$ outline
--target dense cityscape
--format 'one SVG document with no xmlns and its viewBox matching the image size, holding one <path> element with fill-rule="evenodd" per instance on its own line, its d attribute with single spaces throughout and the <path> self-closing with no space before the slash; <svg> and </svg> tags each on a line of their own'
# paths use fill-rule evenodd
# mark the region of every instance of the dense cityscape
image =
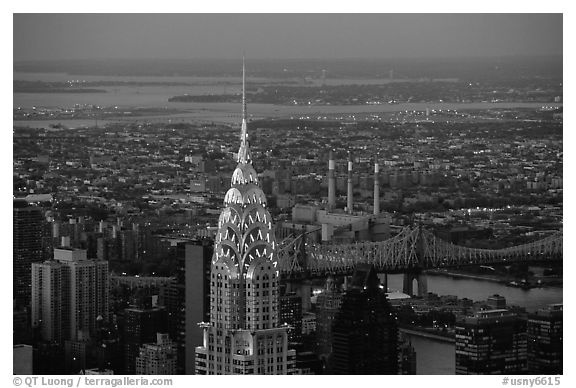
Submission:
<svg viewBox="0 0 576 388">
<path fill-rule="evenodd" d="M 14 375 L 179 375 L 183 374 L 384 375 L 447 374 L 563 375 L 563 139 L 562 74 L 555 59 L 537 58 L 533 63 L 498 61 L 507 71 L 497 72 L 493 64 L 464 71 L 459 66 L 405 65 L 354 68 L 340 62 L 330 63 L 298 62 L 250 64 L 189 67 L 194 77 L 223 77 L 213 83 L 201 81 L 206 93 L 182 93 L 199 81 L 142 79 L 151 75 L 185 74 L 181 63 L 168 64 L 161 74 L 156 66 L 133 68 L 133 77 L 122 81 L 124 66 L 105 68 L 64 62 L 52 69 L 48 64 L 15 63 L 13 124 L 13 317 Z M 162 90 L 162 103 L 118 104 L 113 98 L 142 98 L 148 89 Z M 65 80 L 29 78 L 66 69 Z M 89 102 L 90 96 L 110 96 L 110 103 Z M 40 104 L 55 95 L 66 96 L 57 104 Z"/>
</svg>

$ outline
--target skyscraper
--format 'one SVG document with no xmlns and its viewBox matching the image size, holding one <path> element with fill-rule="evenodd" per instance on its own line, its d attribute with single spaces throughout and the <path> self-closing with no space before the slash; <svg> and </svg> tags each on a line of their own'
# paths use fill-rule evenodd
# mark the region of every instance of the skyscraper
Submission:
<svg viewBox="0 0 576 388">
<path fill-rule="evenodd" d="M 39 329 L 40 338 L 44 341 L 62 343 L 65 336 L 63 328 L 69 325 L 63 321 L 63 308 L 62 303 L 64 299 L 62 295 L 63 289 L 62 285 L 63 271 L 62 264 L 56 261 L 45 261 L 47 262 L 33 264 L 31 270 L 33 282 L 32 287 L 32 306 L 31 310 L 32 320 L 32 326 Z"/>
<path fill-rule="evenodd" d="M 75 249 L 54 249 L 54 258 L 64 265 L 66 278 L 69 288 L 70 318 L 69 339 L 77 341 L 81 331 L 86 336 L 92 335 L 96 330 L 98 317 L 108 321 L 109 305 L 109 277 L 107 261 L 90 260 L 86 258 L 87 250 Z"/>
<path fill-rule="evenodd" d="M 291 327 L 288 332 L 288 336 L 289 342 L 299 342 L 302 338 L 302 298 L 295 293 L 291 292 L 279 297 L 279 321 L 283 324 L 287 324 Z"/>
<path fill-rule="evenodd" d="M 529 315 L 527 325 L 527 358 L 528 372 L 535 374 L 563 374 L 563 305 L 552 305 L 547 308 L 539 310 L 536 313 Z"/>
<path fill-rule="evenodd" d="M 107 321 L 108 315 L 108 294 L 109 290 L 108 275 L 108 262 L 87 259 L 85 250 L 69 248 L 59 248 L 54 250 L 54 260 L 32 264 L 32 326 L 38 328 L 43 340 L 59 342 L 66 340 L 77 341 L 80 337 L 85 338 L 95 333 L 98 316 Z"/>
<path fill-rule="evenodd" d="M 13 296 L 15 300 L 15 304 L 17 308 L 29 307 L 31 300 L 31 267 L 33 262 L 41 262 L 43 259 L 43 226 L 44 220 L 41 207 L 31 206 L 24 200 L 13 200 Z"/>
<path fill-rule="evenodd" d="M 140 353 L 140 347 L 147 343 L 153 343 L 157 338 L 157 333 L 165 333 L 167 328 L 167 314 L 164 307 L 141 306 L 126 308 L 124 312 L 124 374 L 134 374 L 136 371 L 136 360 Z"/>
<path fill-rule="evenodd" d="M 455 345 L 456 359 L 456 374 L 505 374 L 524 373 L 526 369 L 526 322 L 507 310 L 503 309 L 479 311 L 474 317 L 466 317 L 457 323 L 455 329 L 456 341 Z"/>
<path fill-rule="evenodd" d="M 329 277 L 326 282 L 326 287 L 324 291 L 318 295 L 316 303 L 317 318 L 316 327 L 316 333 L 318 345 L 318 353 L 323 360 L 327 359 L 332 352 L 332 329 L 335 318 L 341 306 L 343 293 L 339 289 L 333 278 Z"/>
<path fill-rule="evenodd" d="M 185 308 L 185 353 L 183 357 L 184 368 L 186 374 L 194 374 L 195 366 L 195 346 L 203 341 L 203 329 L 198 326 L 198 322 L 208 322 L 210 318 L 210 283 L 211 261 L 214 251 L 214 243 L 212 239 L 205 239 L 192 243 L 186 243 L 184 256 L 185 284 L 185 296 L 184 300 Z M 176 336 L 174 341 L 178 342 Z"/>
<path fill-rule="evenodd" d="M 329 371 L 334 374 L 398 374 L 398 327 L 385 291 L 381 286 L 375 270 L 371 265 L 363 264 L 357 266 L 352 277 L 351 284 L 343 297 L 341 306 L 333 325 L 333 349 L 332 356 L 329 366 Z"/>
<path fill-rule="evenodd" d="M 243 65 L 243 88 L 241 142 L 237 157 L 237 166 L 232 176 L 231 187 L 225 195 L 224 206 L 220 216 L 211 267 L 210 292 L 210 321 L 201 324 L 204 329 L 203 345 L 196 348 L 196 374 L 295 374 L 295 351 L 288 349 L 287 327 L 279 325 L 278 292 L 279 273 L 275 254 L 276 246 L 271 216 L 267 209 L 266 198 L 260 186 L 257 174 L 253 167 L 248 141 L 245 90 L 245 71 Z"/>
</svg>

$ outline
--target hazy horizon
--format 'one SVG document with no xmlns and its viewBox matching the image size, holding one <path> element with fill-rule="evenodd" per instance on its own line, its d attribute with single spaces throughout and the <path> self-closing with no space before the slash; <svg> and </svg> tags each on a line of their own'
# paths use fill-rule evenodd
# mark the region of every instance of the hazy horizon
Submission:
<svg viewBox="0 0 576 388">
<path fill-rule="evenodd" d="M 563 56 L 563 14 L 558 14 L 13 14 L 14 47 L 13 62 L 65 60 L 69 61 L 162 59 L 171 60 L 231 60 L 241 57 L 244 51 L 248 58 L 259 60 L 337 60 L 360 59 L 396 60 L 407 59 L 450 59 L 539 56 Z"/>
<path fill-rule="evenodd" d="M 553 58 L 560 59 L 564 56 L 561 54 L 513 54 L 509 55 L 477 56 L 450 57 L 436 56 L 410 57 L 307 57 L 284 57 L 280 58 L 274 57 L 246 57 L 246 61 L 263 62 L 277 62 L 281 61 L 294 62 L 320 62 L 324 61 L 328 62 L 363 61 L 380 61 L 384 62 L 409 61 L 453 61 L 513 59 L 531 58 L 538 59 Z M 28 59 L 14 60 L 14 64 L 21 63 L 29 63 L 80 62 L 115 61 L 117 62 L 144 61 L 166 62 L 175 61 L 189 62 L 200 61 L 206 62 L 211 61 L 222 61 L 237 62 L 242 60 L 242 54 L 237 56 L 223 57 L 167 57 L 163 58 L 149 57 L 140 57 L 136 58 L 120 57 L 114 58 L 92 57 L 67 59 L 63 58 L 43 59 Z"/>
</svg>

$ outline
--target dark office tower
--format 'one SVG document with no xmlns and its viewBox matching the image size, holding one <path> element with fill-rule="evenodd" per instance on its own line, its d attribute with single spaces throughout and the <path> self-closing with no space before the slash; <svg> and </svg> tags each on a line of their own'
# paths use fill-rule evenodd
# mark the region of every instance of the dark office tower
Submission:
<svg viewBox="0 0 576 388">
<path fill-rule="evenodd" d="M 302 297 L 301 297 L 295 293 L 288 293 L 279 297 L 279 323 L 288 325 L 291 327 L 288 331 L 288 338 L 289 342 L 299 342 L 302 338 Z"/>
<path fill-rule="evenodd" d="M 499 309 L 478 312 L 474 317 L 466 317 L 457 322 L 455 330 L 456 336 L 455 350 L 456 354 L 456 374 L 520 374 L 526 372 L 526 322 L 507 310 Z"/>
<path fill-rule="evenodd" d="M 15 300 L 15 306 L 18 310 L 29 306 L 31 301 L 31 271 L 32 263 L 43 261 L 43 242 L 44 220 L 41 208 L 29 205 L 25 200 L 14 200 L 13 205 L 13 297 Z"/>
<path fill-rule="evenodd" d="M 141 346 L 146 343 L 152 343 L 156 341 L 157 333 L 165 333 L 167 326 L 167 315 L 164 307 L 132 307 L 124 310 L 124 360 L 125 374 L 134 374 L 136 370 L 136 358 L 138 357 Z"/>
<path fill-rule="evenodd" d="M 172 282 L 166 285 L 160 286 L 159 300 L 158 304 L 166 308 L 168 320 L 167 325 L 168 335 L 172 340 L 178 354 L 178 362 L 176 366 L 176 374 L 184 374 L 185 333 L 185 255 L 186 242 L 177 243 L 176 252 L 177 267 Z"/>
<path fill-rule="evenodd" d="M 342 301 L 342 293 L 332 277 L 328 277 L 326 284 L 326 289 L 318 295 L 316 305 L 316 315 L 317 319 L 316 328 L 316 333 L 318 345 L 318 353 L 322 359 L 326 360 L 326 359 L 332 352 L 332 328 L 334 320 L 340 308 Z"/>
<path fill-rule="evenodd" d="M 160 292 L 159 304 L 165 307 L 168 315 L 168 333 L 177 350 L 177 374 L 194 374 L 194 348 L 196 343 L 202 340 L 202 329 L 198 327 L 197 322 L 209 319 L 210 264 L 213 251 L 213 240 L 205 239 L 178 243 L 176 249 L 177 266 L 174 279 L 170 284 L 161 287 Z M 191 362 L 186 362 L 188 356 Z"/>
<path fill-rule="evenodd" d="M 559 304 L 557 305 L 552 305 L 545 309 L 538 310 L 536 313 L 529 315 L 527 325 L 527 349 L 528 357 L 527 364 L 529 373 L 538 374 L 563 374 L 563 306 Z"/>
<path fill-rule="evenodd" d="M 194 374 L 195 362 L 195 346 L 203 341 L 203 329 L 198 326 L 198 322 L 208 322 L 210 319 L 210 279 L 211 261 L 214 250 L 214 241 L 211 239 L 204 239 L 196 241 L 186 243 L 182 246 L 177 247 L 181 250 L 183 247 L 185 252 L 179 254 L 179 269 L 182 265 L 184 269 L 184 273 L 185 297 L 179 301 L 185 304 L 184 328 L 185 338 L 185 343 L 184 345 L 185 353 L 182 357 L 182 363 L 184 363 L 184 374 Z M 177 279 L 183 273 L 178 272 Z M 177 355 L 180 359 L 181 352 Z"/>
<path fill-rule="evenodd" d="M 358 265 L 354 272 L 349 289 L 344 294 L 341 307 L 334 322 L 333 331 L 333 351 L 329 371 L 334 374 L 398 374 L 398 330 L 395 317 L 387 300 L 385 291 L 381 285 L 375 270 L 371 265 Z"/>
</svg>

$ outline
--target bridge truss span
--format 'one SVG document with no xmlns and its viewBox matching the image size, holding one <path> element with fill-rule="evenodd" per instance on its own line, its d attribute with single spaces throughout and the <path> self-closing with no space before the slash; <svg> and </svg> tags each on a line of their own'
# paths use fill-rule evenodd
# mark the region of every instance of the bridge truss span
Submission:
<svg viewBox="0 0 576 388">
<path fill-rule="evenodd" d="M 350 244 L 308 244 L 303 234 L 287 243 L 279 250 L 279 270 L 284 277 L 304 276 L 309 277 L 323 277 L 329 274 L 338 275 L 351 274 L 356 264 L 365 263 L 374 265 L 378 272 L 395 273 L 437 268 L 453 267 L 465 265 L 484 265 L 520 262 L 532 262 L 562 259 L 562 230 L 543 239 L 525 244 L 501 249 L 481 249 L 464 247 L 443 241 L 430 232 L 419 226 L 417 227 L 405 227 L 396 236 L 381 242 L 358 242 Z"/>
</svg>

